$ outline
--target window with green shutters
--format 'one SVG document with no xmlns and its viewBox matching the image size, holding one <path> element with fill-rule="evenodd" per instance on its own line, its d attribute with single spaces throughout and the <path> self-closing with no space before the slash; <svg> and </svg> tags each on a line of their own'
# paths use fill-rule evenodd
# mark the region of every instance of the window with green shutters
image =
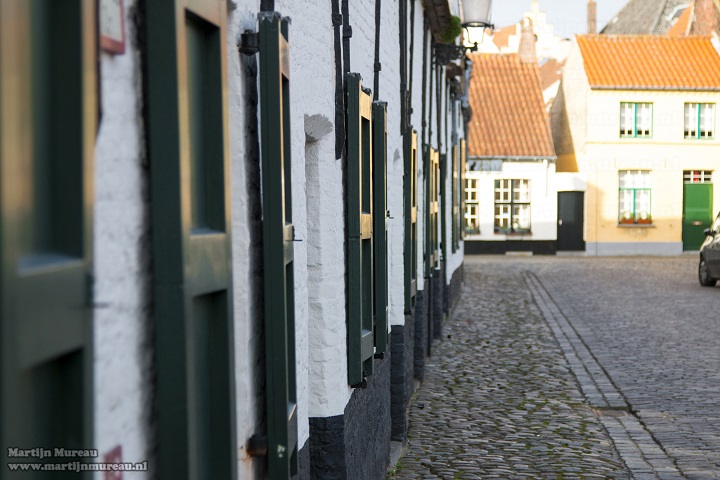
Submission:
<svg viewBox="0 0 720 480">
<path fill-rule="evenodd" d="M 387 205 L 387 104 L 383 102 L 373 102 L 373 152 L 372 156 L 373 162 L 372 172 L 373 176 L 372 187 L 374 229 L 373 234 L 374 256 L 374 289 L 375 333 L 375 355 L 383 354 L 388 349 L 388 295 L 387 236 L 387 220 L 388 216 Z"/>
<path fill-rule="evenodd" d="M 54 0 L 0 0 L 0 372 L 0 449 L 6 461 L 9 447 L 87 449 L 93 446 L 92 370 L 93 366 L 92 266 L 93 238 L 93 159 L 97 126 L 97 100 L 96 2 L 92 0 L 61 2 Z"/>
<path fill-rule="evenodd" d="M 403 185 L 404 191 L 404 208 L 405 230 L 404 255 L 405 277 L 405 313 L 410 313 L 415 304 L 417 291 L 417 247 L 418 235 L 417 231 L 418 199 L 417 177 L 418 173 L 418 134 L 413 128 L 404 136 L 404 181 Z"/>
<path fill-rule="evenodd" d="M 222 0 L 147 1 L 147 92 L 149 147 L 151 171 L 157 386 L 157 477 L 175 479 L 235 477 L 237 456 L 235 426 L 234 373 L 229 171 L 226 72 L 226 2 Z"/>
<path fill-rule="evenodd" d="M 430 278 L 433 274 L 433 270 L 437 267 L 439 259 L 438 250 L 439 225 L 438 221 L 439 207 L 438 203 L 440 170 L 439 159 L 439 152 L 429 146 L 426 150 L 426 173 L 425 177 L 426 185 L 426 210 L 425 233 L 425 276 Z"/>
<path fill-rule="evenodd" d="M 458 221 L 461 226 L 465 224 L 465 213 L 466 209 L 465 204 L 465 196 L 463 193 L 466 183 L 466 169 L 467 147 L 467 143 L 465 139 L 461 139 L 459 146 L 459 174 L 460 204 L 458 214 Z M 464 240 L 466 233 L 466 228 L 460 227 L 460 238 Z M 479 229 L 479 222 L 478 227 Z"/>
<path fill-rule="evenodd" d="M 372 153 L 372 98 L 369 90 L 363 88 L 361 75 L 349 72 L 346 76 L 347 94 L 347 179 L 348 285 L 348 381 L 351 386 L 361 386 L 365 378 L 373 373 L 374 340 L 373 259 L 373 244 Z"/>
<path fill-rule="evenodd" d="M 455 253 L 459 247 L 459 227 L 460 223 L 459 214 L 459 194 L 460 190 L 458 170 L 458 145 L 453 145 L 452 150 L 452 174 L 451 183 L 452 213 L 451 217 L 452 231 L 452 252 Z"/>
<path fill-rule="evenodd" d="M 294 265 L 292 209 L 291 144 L 289 69 L 288 21 L 275 12 L 264 12 L 259 15 L 260 31 L 260 85 L 262 148 L 264 277 L 266 360 L 266 387 L 268 455 L 268 472 L 271 479 L 287 479 L 297 473 L 297 405 L 295 340 Z"/>
</svg>

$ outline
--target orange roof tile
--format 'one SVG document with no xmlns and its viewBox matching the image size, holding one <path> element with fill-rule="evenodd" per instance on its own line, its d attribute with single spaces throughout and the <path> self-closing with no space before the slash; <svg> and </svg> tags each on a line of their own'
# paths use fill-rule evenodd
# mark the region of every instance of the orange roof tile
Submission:
<svg viewBox="0 0 720 480">
<path fill-rule="evenodd" d="M 543 98 L 538 67 L 536 63 L 522 63 L 517 54 L 500 55 L 496 54 L 472 54 L 471 58 L 474 64 L 469 92 L 469 100 L 473 114 L 469 126 L 469 155 L 477 157 L 555 157 L 549 125 L 549 121 Z"/>
<path fill-rule="evenodd" d="M 713 46 L 709 36 L 674 37 L 642 35 L 578 35 L 577 39 L 584 62 L 584 66 L 591 88 L 638 89 L 713 90 L 720 90 L 720 56 Z"/>
<path fill-rule="evenodd" d="M 687 34 L 690 24 L 693 8 L 685 8 L 685 9 L 674 25 L 670 28 L 666 35 L 671 36 L 684 36 Z"/>
<path fill-rule="evenodd" d="M 543 91 L 551 86 L 562 78 L 562 72 L 566 62 L 566 60 L 559 61 L 556 59 L 552 58 L 544 62 L 540 67 L 541 87 Z"/>
<path fill-rule="evenodd" d="M 509 43 L 509 36 L 517 34 L 517 25 L 514 24 L 509 26 L 498 29 L 494 31 L 492 39 L 496 46 L 500 49 L 508 47 Z"/>
</svg>

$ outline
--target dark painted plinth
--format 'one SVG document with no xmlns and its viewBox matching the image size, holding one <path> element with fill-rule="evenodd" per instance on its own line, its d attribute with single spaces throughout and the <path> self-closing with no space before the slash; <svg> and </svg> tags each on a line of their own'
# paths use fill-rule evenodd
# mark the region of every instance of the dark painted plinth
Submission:
<svg viewBox="0 0 720 480">
<path fill-rule="evenodd" d="M 450 284 L 448 289 L 448 293 L 449 311 L 452 312 L 453 308 L 457 303 L 462 293 L 464 282 L 464 262 L 456 269 L 452 276 Z"/>
<path fill-rule="evenodd" d="M 414 346 L 414 377 L 418 380 L 423 381 L 425 377 L 426 358 L 431 354 L 428 348 L 429 328 L 429 313 L 428 309 L 430 288 L 429 282 L 425 282 L 426 290 L 418 290 L 416 299 L 415 316 L 415 329 L 414 333 L 415 337 Z"/>
<path fill-rule="evenodd" d="M 414 329 L 414 314 L 405 315 L 405 326 L 393 326 L 391 332 L 391 440 L 396 441 L 402 441 L 406 438 L 407 430 L 407 406 L 414 389 L 414 344 L 415 340 Z"/>
<path fill-rule="evenodd" d="M 464 246 L 466 255 L 479 254 L 504 254 L 508 252 L 532 252 L 536 255 L 555 255 L 557 252 L 557 241 L 540 241 L 518 240 L 508 240 L 506 241 L 466 241 Z"/>
<path fill-rule="evenodd" d="M 374 374 L 368 377 L 368 387 L 364 389 L 355 389 L 343 415 L 324 418 L 310 418 L 310 479 L 325 480 L 381 480 L 386 478 L 390 449 L 391 411 L 391 402 L 390 397 L 391 355 L 386 355 L 384 359 L 375 359 Z"/>
<path fill-rule="evenodd" d="M 432 338 L 439 339 L 442 337 L 442 325 L 445 317 L 444 300 L 445 293 L 444 268 L 444 262 L 441 262 L 441 269 L 434 270 L 434 274 L 432 279 L 433 289 L 433 297 L 432 301 L 433 307 L 433 333 Z"/>
</svg>

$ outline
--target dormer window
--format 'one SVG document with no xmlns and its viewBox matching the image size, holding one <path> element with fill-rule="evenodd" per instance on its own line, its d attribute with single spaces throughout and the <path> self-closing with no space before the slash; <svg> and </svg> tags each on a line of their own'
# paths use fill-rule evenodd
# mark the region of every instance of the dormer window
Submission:
<svg viewBox="0 0 720 480">
<path fill-rule="evenodd" d="M 714 138 L 715 104 L 707 103 L 685 103 L 684 108 L 684 138 L 689 139 L 709 139 Z"/>
<path fill-rule="evenodd" d="M 651 137 L 652 133 L 652 103 L 630 103 L 622 102 L 620 108 L 620 137 L 627 138 Z"/>
</svg>

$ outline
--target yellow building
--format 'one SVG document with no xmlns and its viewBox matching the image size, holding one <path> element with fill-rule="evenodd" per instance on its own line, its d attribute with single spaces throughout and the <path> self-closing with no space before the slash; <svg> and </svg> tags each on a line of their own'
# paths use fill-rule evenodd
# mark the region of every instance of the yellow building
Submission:
<svg viewBox="0 0 720 480">
<path fill-rule="evenodd" d="M 713 183 L 720 165 L 720 138 L 717 133 L 717 105 L 720 100 L 720 43 L 710 37 L 613 36 L 592 35 L 577 37 L 567 62 L 561 87 L 551 112 L 551 117 L 558 175 L 585 185 L 583 233 L 588 255 L 631 255 L 636 254 L 673 255 L 698 248 L 704 238 L 703 233 L 720 207 L 720 189 L 715 189 Z"/>
</svg>

